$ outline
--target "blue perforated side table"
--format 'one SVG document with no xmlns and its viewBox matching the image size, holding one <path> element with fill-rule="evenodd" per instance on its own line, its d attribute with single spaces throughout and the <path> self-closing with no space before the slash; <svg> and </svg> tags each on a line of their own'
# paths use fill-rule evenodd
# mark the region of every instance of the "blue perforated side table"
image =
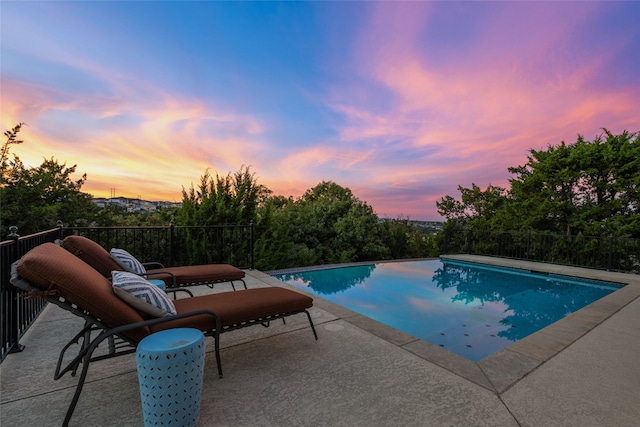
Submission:
<svg viewBox="0 0 640 427">
<path fill-rule="evenodd" d="M 147 279 L 147 281 L 158 287 L 163 290 L 166 290 L 166 285 L 164 281 L 163 280 L 155 279 Z"/>
<path fill-rule="evenodd" d="M 195 426 L 199 418 L 206 346 L 204 336 L 200 330 L 188 328 L 177 328 L 154 333 L 144 338 L 137 347 L 136 358 L 142 405 L 145 426 Z"/>
</svg>

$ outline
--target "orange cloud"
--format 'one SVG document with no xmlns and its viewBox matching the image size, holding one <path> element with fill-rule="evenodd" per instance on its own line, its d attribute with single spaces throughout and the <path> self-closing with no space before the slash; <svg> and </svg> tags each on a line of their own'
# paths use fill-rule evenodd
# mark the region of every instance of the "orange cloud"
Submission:
<svg viewBox="0 0 640 427">
<path fill-rule="evenodd" d="M 248 153 L 256 154 L 265 149 L 259 138 L 265 128 L 259 121 L 249 116 L 226 113 L 222 114 L 196 100 L 169 96 L 159 91 L 148 98 L 149 102 L 128 103 L 123 100 L 87 103 L 83 99 L 61 94 L 49 89 L 13 80 L 3 79 L 2 124 L 6 130 L 22 121 L 27 123 L 20 135 L 25 142 L 11 150 L 29 166 L 37 166 L 46 158 L 53 156 L 62 163 L 77 164 L 79 174 L 88 171 L 88 179 L 82 190 L 98 196 L 108 196 L 114 187 L 119 195 L 133 197 L 142 194 L 145 198 L 175 200 L 181 199 L 181 187 L 188 187 L 202 175 L 207 168 L 213 168 L 223 176 L 247 163 Z M 90 128 L 87 123 L 95 123 L 95 129 Z"/>
</svg>

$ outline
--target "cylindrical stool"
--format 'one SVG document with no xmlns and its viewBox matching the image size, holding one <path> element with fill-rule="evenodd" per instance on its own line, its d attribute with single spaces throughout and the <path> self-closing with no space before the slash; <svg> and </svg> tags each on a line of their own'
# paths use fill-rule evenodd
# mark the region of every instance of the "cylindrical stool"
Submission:
<svg viewBox="0 0 640 427">
<path fill-rule="evenodd" d="M 137 346 L 136 357 L 141 398 L 145 426 L 195 426 L 199 418 L 206 346 L 203 333 L 199 329 L 177 328 L 161 331 L 147 336 Z"/>
<path fill-rule="evenodd" d="M 155 279 L 148 279 L 146 280 L 159 288 L 163 290 L 166 290 L 166 285 L 164 281 L 163 280 Z"/>
</svg>

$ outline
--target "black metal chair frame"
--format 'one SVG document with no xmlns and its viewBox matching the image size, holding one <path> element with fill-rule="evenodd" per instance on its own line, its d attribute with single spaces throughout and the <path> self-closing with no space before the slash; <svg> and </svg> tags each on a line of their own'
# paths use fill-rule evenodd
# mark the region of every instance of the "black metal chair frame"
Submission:
<svg viewBox="0 0 640 427">
<path fill-rule="evenodd" d="M 78 401 L 85 382 L 90 362 L 108 359 L 136 352 L 138 342 L 127 337 L 124 333 L 136 329 L 155 325 L 180 319 L 204 315 L 213 317 L 215 324 L 215 328 L 202 333 L 214 338 L 215 354 L 219 378 L 223 376 L 220 356 L 219 339 L 221 333 L 256 325 L 269 326 L 272 320 L 282 319 L 284 323 L 286 317 L 304 312 L 307 316 L 316 341 L 319 339 L 310 314 L 308 310 L 279 314 L 262 318 L 253 319 L 222 327 L 219 316 L 211 310 L 198 310 L 173 316 L 152 319 L 111 328 L 94 316 L 69 301 L 59 297 L 45 296 L 38 296 L 84 319 L 85 325 L 62 349 L 59 355 L 53 380 L 58 380 L 68 372 L 74 377 L 81 363 L 82 367 L 74 395 L 65 415 L 63 427 L 68 426 Z M 63 368 L 63 361 L 65 354 L 73 344 L 78 344 L 82 340 L 78 354 L 68 363 Z M 94 357 L 93 353 L 104 340 L 108 340 L 108 352 Z M 25 281 L 12 271 L 11 282 Z M 101 331 L 95 338 L 91 338 L 92 332 Z M 170 293 L 181 289 L 168 289 Z"/>
</svg>

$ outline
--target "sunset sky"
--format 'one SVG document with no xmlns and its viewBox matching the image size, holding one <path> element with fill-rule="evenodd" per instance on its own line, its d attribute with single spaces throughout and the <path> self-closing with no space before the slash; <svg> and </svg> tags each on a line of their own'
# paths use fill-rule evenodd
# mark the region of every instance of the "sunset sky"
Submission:
<svg viewBox="0 0 640 427">
<path fill-rule="evenodd" d="M 371 205 L 380 217 L 440 220 L 434 203 L 446 194 L 458 197 L 457 186 L 508 185 L 508 167 L 526 164 L 528 151 L 575 140 L 579 133 L 591 141 L 606 128 L 615 133 L 640 130 L 640 2 L 390 2 L 131 2 L 123 1 L 18 2 L 0 1 L 1 33 L 1 116 L 3 132 L 22 122 L 27 124 L 19 134 L 25 142 L 11 149 L 29 167 L 51 157 L 88 175 L 83 190 L 97 197 L 119 196 L 180 202 L 182 189 L 197 184 L 206 170 L 223 175 L 249 165 L 257 180 L 277 194 L 297 197 L 324 180 L 352 189 L 355 196 Z"/>
</svg>

